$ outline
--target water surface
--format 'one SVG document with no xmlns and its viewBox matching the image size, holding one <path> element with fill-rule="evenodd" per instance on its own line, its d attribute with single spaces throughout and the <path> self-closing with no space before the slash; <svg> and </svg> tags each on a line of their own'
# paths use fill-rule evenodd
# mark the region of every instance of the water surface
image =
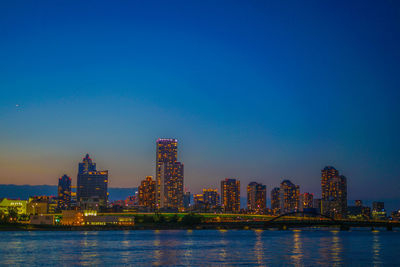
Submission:
<svg viewBox="0 0 400 267">
<path fill-rule="evenodd" d="M 329 265 L 350 265 L 365 266 L 400 265 L 400 231 L 389 232 L 385 230 L 378 231 L 360 230 L 345 231 L 329 230 L 309 230 L 298 230 L 277 231 L 269 230 L 260 231 L 244 230 L 181 230 L 155 231 L 151 230 L 135 231 L 90 231 L 86 232 L 72 231 L 64 231 L 0 232 L 0 265 L 136 265 L 278 265 L 298 265 L 302 266 Z"/>
</svg>

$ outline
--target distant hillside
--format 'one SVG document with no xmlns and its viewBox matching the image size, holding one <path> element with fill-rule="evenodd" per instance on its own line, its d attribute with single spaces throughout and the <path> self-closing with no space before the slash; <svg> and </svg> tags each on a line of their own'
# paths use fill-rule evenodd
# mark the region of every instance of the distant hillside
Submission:
<svg viewBox="0 0 400 267">
<path fill-rule="evenodd" d="M 4 184 L 0 184 L 0 199 L 5 197 L 10 198 L 23 199 L 27 199 L 31 196 L 48 195 L 52 195 L 57 196 L 57 186 L 49 185 L 16 185 L 10 184 L 6 185 Z M 109 188 L 109 195 L 110 201 L 118 200 L 123 199 L 134 194 L 137 188 Z"/>
</svg>

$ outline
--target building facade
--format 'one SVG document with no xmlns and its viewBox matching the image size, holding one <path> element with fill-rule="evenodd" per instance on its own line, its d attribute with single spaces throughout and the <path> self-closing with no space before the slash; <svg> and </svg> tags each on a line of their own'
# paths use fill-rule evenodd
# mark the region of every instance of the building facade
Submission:
<svg viewBox="0 0 400 267">
<path fill-rule="evenodd" d="M 286 213 L 295 212 L 299 210 L 299 200 L 300 190 L 298 185 L 294 185 L 290 180 L 285 180 L 281 183 L 280 187 L 280 191 L 279 189 L 280 195 L 279 199 L 280 201 L 280 213 L 282 214 Z"/>
<path fill-rule="evenodd" d="M 63 176 L 59 178 L 58 185 L 58 189 L 57 208 L 59 210 L 67 210 L 71 208 L 71 179 L 68 175 L 63 175 Z"/>
<path fill-rule="evenodd" d="M 87 153 L 85 157 L 82 162 L 83 163 L 79 163 L 78 173 L 77 180 L 77 201 L 79 206 L 83 209 L 91 209 L 95 210 L 104 209 L 107 207 L 108 197 L 108 171 L 96 171 L 96 164 L 92 162 L 92 160 Z"/>
<path fill-rule="evenodd" d="M 240 182 L 239 180 L 226 178 L 225 180 L 221 181 L 221 205 L 224 212 L 229 213 L 238 213 L 240 210 Z"/>
<path fill-rule="evenodd" d="M 155 197 L 156 195 L 155 186 L 156 182 L 154 181 L 152 176 L 147 176 L 145 180 L 141 181 L 141 183 L 138 189 L 139 193 L 139 206 L 147 208 L 153 210 L 155 207 L 156 201 Z"/>
<path fill-rule="evenodd" d="M 178 143 L 176 139 L 158 139 L 156 143 L 156 208 L 183 209 L 184 181 L 184 167 L 183 163 L 177 161 L 177 147 Z"/>
<path fill-rule="evenodd" d="M 271 190 L 271 210 L 273 214 L 279 214 L 280 206 L 280 188 L 278 187 L 276 187 Z"/>
<path fill-rule="evenodd" d="M 339 173 L 335 168 L 331 166 L 326 166 L 321 172 L 322 206 L 321 212 L 325 215 L 336 218 L 345 218 L 347 215 L 347 178 Z"/>
<path fill-rule="evenodd" d="M 261 214 L 265 213 L 266 209 L 266 186 L 256 182 L 252 182 L 248 184 L 247 189 L 247 208 L 249 212 L 258 213 L 256 214 Z"/>
<path fill-rule="evenodd" d="M 203 197 L 205 205 L 207 205 L 208 208 L 212 208 L 211 209 L 216 207 L 219 206 L 220 200 L 220 196 L 217 189 L 205 188 L 203 190 Z"/>
<path fill-rule="evenodd" d="M 313 209 L 314 199 L 314 197 L 312 193 L 306 193 L 300 194 L 300 198 L 299 207 L 300 211 L 304 211 L 306 210 Z"/>
</svg>

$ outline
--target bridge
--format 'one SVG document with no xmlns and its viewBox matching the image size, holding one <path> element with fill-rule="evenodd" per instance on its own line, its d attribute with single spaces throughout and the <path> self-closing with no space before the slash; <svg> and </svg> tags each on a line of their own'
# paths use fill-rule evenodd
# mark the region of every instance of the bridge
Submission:
<svg viewBox="0 0 400 267">
<path fill-rule="evenodd" d="M 316 227 L 336 227 L 342 230 L 348 230 L 353 227 L 361 227 L 373 229 L 378 228 L 385 228 L 390 231 L 394 228 L 400 228 L 400 222 L 396 221 L 397 222 L 382 220 L 359 220 L 337 219 L 321 214 L 313 212 L 302 212 L 298 211 L 296 212 L 289 212 L 269 219 L 239 220 L 232 219 L 219 222 L 207 222 L 202 225 L 206 228 L 213 227 L 224 229 L 267 229 L 276 228 L 281 230 L 285 230 L 291 228 Z"/>
</svg>

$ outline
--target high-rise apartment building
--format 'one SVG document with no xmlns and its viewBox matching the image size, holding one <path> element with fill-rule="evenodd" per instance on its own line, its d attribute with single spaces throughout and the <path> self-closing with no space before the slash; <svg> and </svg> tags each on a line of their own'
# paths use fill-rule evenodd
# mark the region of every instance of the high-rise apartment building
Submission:
<svg viewBox="0 0 400 267">
<path fill-rule="evenodd" d="M 321 172 L 322 204 L 322 208 L 321 212 L 325 215 L 337 218 L 345 218 L 347 214 L 347 180 L 345 176 L 339 174 L 339 173 L 335 168 L 331 166 L 326 166 Z"/>
<path fill-rule="evenodd" d="M 108 195 L 108 171 L 96 171 L 96 164 L 92 162 L 92 160 L 87 153 L 85 157 L 82 162 L 83 163 L 79 163 L 78 173 L 77 180 L 77 197 L 78 205 L 83 209 L 91 209 L 96 210 L 103 209 L 107 207 Z"/>
<path fill-rule="evenodd" d="M 281 183 L 279 193 L 280 191 L 280 213 L 282 214 L 287 213 L 294 212 L 299 210 L 299 200 L 300 190 L 298 185 L 294 185 L 290 180 L 285 180 Z"/>
<path fill-rule="evenodd" d="M 207 205 L 208 208 L 214 208 L 218 206 L 219 206 L 220 198 L 219 194 L 217 189 L 205 189 L 207 188 L 203 189 L 203 196 L 204 204 Z"/>
<path fill-rule="evenodd" d="M 183 208 L 184 182 L 184 165 L 177 161 L 177 139 L 158 139 L 156 143 L 156 208 L 167 208 L 178 209 Z"/>
<path fill-rule="evenodd" d="M 63 175 L 63 176 L 59 178 L 58 185 L 58 189 L 57 208 L 59 210 L 67 210 L 71 208 L 71 179 L 68 175 Z"/>
<path fill-rule="evenodd" d="M 155 193 L 156 191 L 155 186 L 156 182 L 154 181 L 152 176 L 147 176 L 145 180 L 141 181 L 141 183 L 138 189 L 139 195 L 138 199 L 139 198 L 138 202 L 139 206 L 147 208 L 153 210 L 155 207 L 156 202 L 155 198 L 156 194 Z"/>
<path fill-rule="evenodd" d="M 238 213 L 240 210 L 240 182 L 239 180 L 226 178 L 225 180 L 221 181 L 221 205 L 224 211 L 228 213 Z"/>
<path fill-rule="evenodd" d="M 256 182 L 252 182 L 248 184 L 247 189 L 247 207 L 248 211 L 260 214 L 265 213 L 266 209 L 266 186 L 258 183 Z"/>
<path fill-rule="evenodd" d="M 278 187 L 276 187 L 271 190 L 271 210 L 273 214 L 279 214 L 280 206 L 280 188 Z"/>
</svg>

